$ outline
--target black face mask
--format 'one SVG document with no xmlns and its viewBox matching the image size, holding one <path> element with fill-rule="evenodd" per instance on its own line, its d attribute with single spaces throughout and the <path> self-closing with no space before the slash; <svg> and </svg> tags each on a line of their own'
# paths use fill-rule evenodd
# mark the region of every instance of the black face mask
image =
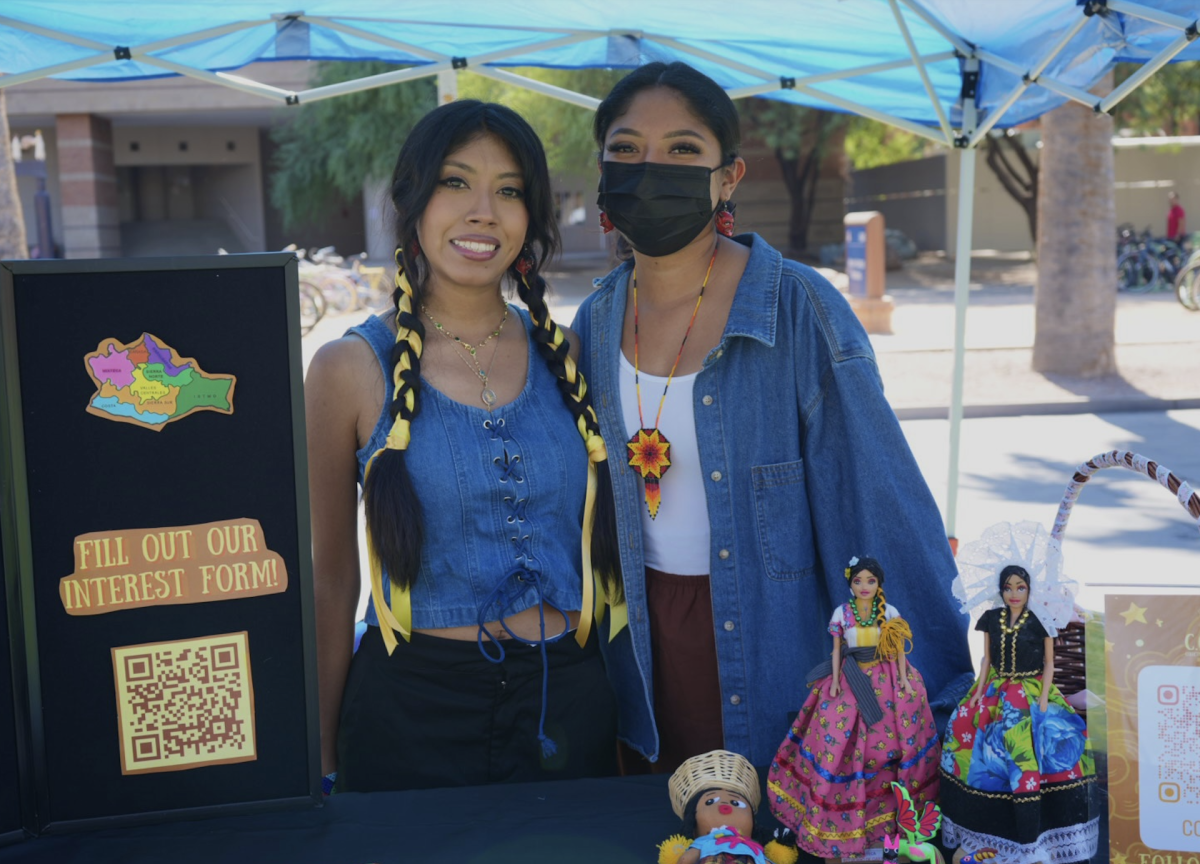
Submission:
<svg viewBox="0 0 1200 864">
<path fill-rule="evenodd" d="M 601 174 L 597 204 L 637 252 L 659 258 L 677 252 L 697 237 L 717 212 L 711 203 L 710 178 L 713 172 L 722 168 L 724 164 L 713 169 L 700 166 L 672 165 L 652 162 L 632 163 L 606 161 L 601 163 Z"/>
</svg>

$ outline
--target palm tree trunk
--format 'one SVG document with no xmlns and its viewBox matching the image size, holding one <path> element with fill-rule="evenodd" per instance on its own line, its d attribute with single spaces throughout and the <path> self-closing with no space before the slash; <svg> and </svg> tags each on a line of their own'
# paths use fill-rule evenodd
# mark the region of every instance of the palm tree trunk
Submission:
<svg viewBox="0 0 1200 864">
<path fill-rule="evenodd" d="M 0 88 L 0 260 L 7 259 L 24 258 L 28 255 L 24 222 L 17 186 L 11 151 L 11 137 L 8 125 L 4 90 Z"/>
<path fill-rule="evenodd" d="M 1038 278 L 1035 295 L 1034 371 L 1088 377 L 1116 374 L 1114 326 L 1116 305 L 1114 160 L 1112 147 L 1113 119 L 1072 102 L 1047 113 L 1041 120 L 1043 148 L 1040 161 L 1037 222 Z M 1103 95 L 1112 89 L 1111 73 L 1097 90 Z"/>
</svg>

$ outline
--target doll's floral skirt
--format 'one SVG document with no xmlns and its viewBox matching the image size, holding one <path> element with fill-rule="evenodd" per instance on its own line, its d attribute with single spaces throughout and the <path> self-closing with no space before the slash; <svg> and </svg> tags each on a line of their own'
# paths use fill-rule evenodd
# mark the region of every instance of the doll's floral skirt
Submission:
<svg viewBox="0 0 1200 864">
<path fill-rule="evenodd" d="M 1000 678 L 993 669 L 989 673 L 984 697 L 973 712 L 968 706 L 974 687 L 950 718 L 944 739 L 941 761 L 941 794 L 943 843 L 951 849 L 962 846 L 968 853 L 987 846 L 998 850 L 996 864 L 1027 864 L 1038 861 L 1064 862 L 1089 860 L 1097 851 L 1098 818 L 1089 818 L 1089 794 L 1096 777 L 1085 722 L 1063 698 L 1058 688 L 1052 685 L 1045 713 L 1038 708 L 1042 687 L 1040 677 Z"/>
<path fill-rule="evenodd" d="M 860 717 L 857 702 L 843 680 L 838 696 L 830 696 L 831 677 L 816 682 L 774 759 L 768 775 L 768 799 L 773 815 L 795 832 L 798 846 L 811 854 L 826 858 L 858 853 L 895 831 L 896 800 L 890 782 L 904 782 L 918 811 L 925 802 L 937 799 L 939 743 L 921 674 L 909 663 L 908 670 L 914 693 L 910 697 L 897 684 L 898 670 L 892 661 L 860 664 L 869 679 L 884 715 L 870 728 Z"/>
</svg>

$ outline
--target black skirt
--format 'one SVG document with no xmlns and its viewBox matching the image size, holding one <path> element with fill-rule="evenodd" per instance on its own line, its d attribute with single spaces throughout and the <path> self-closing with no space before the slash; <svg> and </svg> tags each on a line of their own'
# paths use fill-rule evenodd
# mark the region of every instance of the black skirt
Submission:
<svg viewBox="0 0 1200 864">
<path fill-rule="evenodd" d="M 402 640 L 389 658 L 378 627 L 370 626 L 363 638 L 350 668 L 343 699 L 338 739 L 338 777 L 335 792 L 399 790 L 605 776 L 616 774 L 616 705 L 594 634 L 581 649 L 571 633 L 546 646 L 545 735 L 554 741 L 557 753 L 544 758 L 538 737 L 543 701 L 543 662 L 539 647 L 505 639 L 505 659 L 497 664 L 485 659 L 476 643 L 413 633 L 410 643 Z M 486 646 L 494 658 L 498 653 L 494 645 Z"/>
</svg>

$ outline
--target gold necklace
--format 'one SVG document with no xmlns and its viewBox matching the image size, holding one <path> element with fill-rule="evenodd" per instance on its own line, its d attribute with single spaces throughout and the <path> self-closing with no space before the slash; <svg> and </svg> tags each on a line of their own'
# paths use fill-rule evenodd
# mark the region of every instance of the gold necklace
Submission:
<svg viewBox="0 0 1200 864">
<path fill-rule="evenodd" d="M 1016 647 L 1017 633 L 1026 622 L 1029 615 L 1029 610 L 1027 605 L 1017 620 L 1011 627 L 1006 624 L 1009 619 L 1008 610 L 1004 609 L 1000 624 L 1002 633 L 1000 643 L 999 672 L 1004 673 L 1005 636 L 1012 635 L 1012 640 L 1009 673 L 1016 673 Z"/>
<path fill-rule="evenodd" d="M 438 331 L 451 340 L 453 344 L 464 349 L 469 354 L 470 360 L 455 349 L 454 353 L 478 376 L 482 383 L 481 400 L 489 410 L 497 400 L 496 393 L 489 386 L 489 376 L 499 350 L 498 342 L 486 371 L 478 360 L 478 351 L 494 338 L 499 337 L 509 315 L 509 306 L 505 302 L 502 318 L 496 329 L 476 345 L 466 342 L 451 332 L 433 318 L 424 304 L 421 305 L 421 310 Z"/>
</svg>

